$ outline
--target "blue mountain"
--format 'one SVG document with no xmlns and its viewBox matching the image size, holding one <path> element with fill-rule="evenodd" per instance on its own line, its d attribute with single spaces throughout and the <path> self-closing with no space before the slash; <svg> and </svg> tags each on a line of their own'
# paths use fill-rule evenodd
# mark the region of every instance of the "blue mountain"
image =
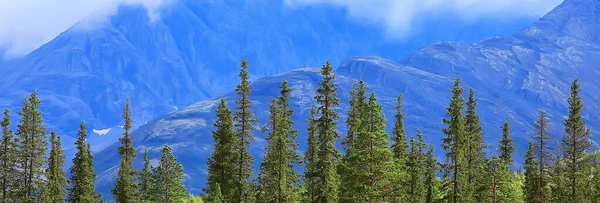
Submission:
<svg viewBox="0 0 600 203">
<path fill-rule="evenodd" d="M 500 126 L 508 116 L 512 125 L 512 134 L 517 146 L 517 162 L 521 163 L 524 150 L 533 133 L 532 126 L 540 109 L 548 112 L 551 122 L 550 132 L 557 142 L 563 134 L 563 121 L 568 112 L 567 100 L 571 81 L 578 78 L 582 84 L 581 91 L 585 105 L 584 116 L 594 135 L 598 134 L 600 113 L 598 109 L 600 90 L 600 85 L 596 82 L 600 75 L 596 66 L 600 61 L 600 4 L 598 0 L 567 0 L 538 21 L 523 30 L 507 36 L 489 38 L 473 43 L 442 42 L 427 46 L 398 61 L 375 57 L 351 57 L 340 62 L 336 70 L 338 93 L 342 101 L 338 111 L 342 117 L 339 121 L 338 130 L 345 132 L 344 118 L 348 108 L 348 101 L 351 84 L 360 79 L 365 81 L 369 90 L 376 93 L 385 110 L 389 129 L 393 121 L 393 109 L 397 95 L 404 94 L 407 133 L 414 135 L 417 129 L 423 130 L 426 140 L 440 146 L 442 122 L 450 97 L 450 88 L 455 78 L 460 76 L 464 89 L 473 88 L 479 103 L 477 111 L 481 117 L 489 154 L 494 153 L 501 134 Z M 217 97 L 199 102 L 168 114 L 139 127 L 133 134 L 138 153 L 148 148 L 152 160 L 156 161 L 159 156 L 158 150 L 166 143 L 173 147 L 174 153 L 184 165 L 186 177 L 185 182 L 192 192 L 199 192 L 204 185 L 206 177 L 206 161 L 212 149 L 211 125 L 215 118 L 214 108 L 219 98 L 225 98 L 231 108 L 236 97 L 233 91 Z M 277 96 L 279 86 L 284 79 L 288 80 L 293 90 L 292 103 L 295 125 L 300 130 L 298 139 L 301 151 L 305 149 L 306 120 L 320 76 L 317 68 L 324 60 L 316 62 L 307 62 L 309 67 L 255 80 L 252 84 L 253 89 L 252 96 L 256 116 L 263 121 L 267 120 L 269 98 Z M 112 184 L 118 162 L 115 144 L 96 154 L 96 161 L 101 189 L 107 192 Z M 256 131 L 256 141 L 252 148 L 257 163 L 261 159 L 265 136 Z M 438 159 L 443 152 L 437 150 Z M 592 136 L 593 141 L 599 141 L 596 136 Z"/>
</svg>

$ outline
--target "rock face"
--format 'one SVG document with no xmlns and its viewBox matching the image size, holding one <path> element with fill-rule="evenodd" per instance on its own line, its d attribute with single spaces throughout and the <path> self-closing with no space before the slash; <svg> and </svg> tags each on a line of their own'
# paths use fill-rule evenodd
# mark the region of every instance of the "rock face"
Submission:
<svg viewBox="0 0 600 203">
<path fill-rule="evenodd" d="M 422 129 L 427 140 L 439 146 L 442 136 L 442 121 L 450 96 L 450 88 L 455 77 L 461 77 L 464 89 L 473 88 L 479 101 L 478 110 L 485 132 L 485 139 L 489 147 L 488 153 L 493 153 L 501 134 L 500 126 L 507 116 L 511 119 L 512 135 L 518 147 L 516 159 L 519 163 L 527 142 L 533 134 L 532 127 L 539 110 L 543 109 L 548 113 L 552 123 L 550 131 L 557 141 L 563 134 L 563 121 L 568 112 L 567 100 L 570 83 L 575 77 L 580 79 L 585 108 L 584 113 L 587 123 L 593 130 L 592 135 L 598 134 L 600 114 L 598 110 L 600 86 L 596 81 L 600 76 L 600 71 L 596 66 L 600 61 L 600 3 L 596 0 L 567 0 L 531 26 L 510 36 L 489 38 L 472 44 L 464 44 L 453 42 L 443 42 L 424 47 L 400 62 L 396 62 L 376 57 L 354 57 L 343 61 L 336 70 L 338 93 L 342 101 L 338 111 L 342 117 L 339 121 L 339 131 L 345 132 L 344 121 L 348 106 L 349 93 L 352 82 L 363 78 L 370 92 L 374 91 L 384 106 L 389 129 L 393 121 L 393 109 L 397 95 L 403 92 L 405 101 L 406 125 L 408 135 L 414 135 L 417 128 Z M 218 97 L 203 101 L 171 113 L 140 127 L 133 134 L 139 153 L 145 148 L 150 149 L 152 159 L 157 159 L 159 155 L 158 149 L 166 143 L 173 147 L 175 154 L 185 167 L 186 185 L 194 192 L 199 192 L 205 181 L 207 159 L 212 149 L 211 129 L 215 118 L 214 107 L 219 98 L 226 98 L 231 108 L 236 95 L 231 92 Z M 306 120 L 310 106 L 314 103 L 313 95 L 320 77 L 317 69 L 299 69 L 282 74 L 253 81 L 252 99 L 256 116 L 263 121 L 268 117 L 268 98 L 277 96 L 279 85 L 284 79 L 288 80 L 294 92 L 292 96 L 295 126 L 300 130 L 298 140 L 302 151 L 306 145 Z M 97 155 L 97 167 L 100 174 L 100 187 L 107 192 L 114 175 L 118 160 L 114 144 Z M 265 137 L 256 131 L 256 142 L 253 146 L 253 152 L 258 162 L 261 158 Z M 439 156 L 443 151 L 437 150 Z M 316 67 L 320 63 L 311 64 Z"/>
</svg>

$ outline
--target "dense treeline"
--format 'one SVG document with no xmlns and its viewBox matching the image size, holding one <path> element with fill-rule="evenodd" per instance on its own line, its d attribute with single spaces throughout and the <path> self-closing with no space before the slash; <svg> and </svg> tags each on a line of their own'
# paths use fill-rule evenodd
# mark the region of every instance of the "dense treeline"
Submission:
<svg viewBox="0 0 600 203">
<path fill-rule="evenodd" d="M 115 202 L 241 202 L 370 202 L 408 202 L 423 203 L 446 202 L 522 202 L 533 203 L 556 202 L 600 202 L 600 159 L 591 150 L 590 132 L 582 116 L 583 103 L 579 94 L 580 86 L 577 80 L 573 81 L 568 101 L 569 113 L 564 122 L 564 135 L 556 147 L 550 135 L 547 114 L 542 110 L 534 124 L 535 128 L 525 156 L 524 169 L 512 172 L 515 146 L 511 137 L 510 122 L 508 116 L 498 132 L 502 134 L 497 151 L 488 151 L 477 110 L 477 100 L 473 89 L 469 89 L 467 97 L 458 77 L 451 89 L 452 94 L 446 112 L 441 149 L 446 153 L 442 164 L 434 157 L 434 144 L 425 142 L 423 133 L 418 129 L 412 137 L 404 130 L 403 95 L 398 95 L 391 135 L 386 130 L 386 118 L 374 92 L 368 93 L 366 84 L 360 80 L 352 86 L 348 115 L 345 124 L 348 130 L 343 137 L 337 129 L 340 116 L 335 110 L 340 104 L 332 66 L 328 61 L 321 69 L 322 79 L 319 83 L 307 123 L 307 148 L 303 155 L 298 153 L 298 129 L 294 128 L 293 113 L 290 104 L 292 90 L 286 80 L 282 81 L 279 96 L 271 99 L 268 119 L 259 130 L 267 136 L 264 156 L 257 172 L 253 171 L 254 158 L 249 150 L 254 141 L 254 133 L 259 122 L 252 113 L 251 89 L 247 62 L 242 60 L 235 109 L 231 110 L 222 98 L 217 106 L 213 133 L 214 149 L 208 161 L 208 182 L 201 197 L 188 194 L 183 183 L 183 168 L 173 155 L 173 149 L 167 144 L 160 150 L 162 157 L 157 165 L 151 167 L 147 149 L 143 153 L 143 168 L 137 170 L 132 167 L 137 155 L 130 132 L 132 126 L 131 113 L 128 98 L 123 108 L 124 132 L 117 150 L 121 157 L 112 193 Z M 4 112 L 0 145 L 0 192 L 2 202 L 60 202 L 89 203 L 102 202 L 102 197 L 95 188 L 96 178 L 90 146 L 86 141 L 87 134 L 85 123 L 81 122 L 69 179 L 64 169 L 65 159 L 59 135 L 52 131 L 48 140 L 39 107 L 41 102 L 35 91 L 25 98 L 16 132 L 10 130 L 11 116 L 8 108 Z M 344 150 L 340 151 L 334 146 L 340 140 Z"/>
</svg>

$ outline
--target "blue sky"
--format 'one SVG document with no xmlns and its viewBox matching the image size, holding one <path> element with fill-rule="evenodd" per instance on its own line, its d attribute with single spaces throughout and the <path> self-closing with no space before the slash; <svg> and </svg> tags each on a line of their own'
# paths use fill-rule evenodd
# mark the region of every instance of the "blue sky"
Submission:
<svg viewBox="0 0 600 203">
<path fill-rule="evenodd" d="M 286 6 L 292 9 L 308 9 L 312 6 L 329 6 L 345 8 L 348 12 L 348 17 L 352 19 L 382 25 L 385 29 L 387 34 L 394 33 L 397 37 L 411 32 L 418 20 L 441 14 L 454 15 L 465 21 L 470 21 L 485 17 L 504 18 L 508 20 L 525 16 L 541 16 L 559 4 L 563 0 L 284 0 Z M 117 8 L 121 5 L 142 5 L 148 9 L 148 15 L 154 19 L 161 19 L 157 11 L 162 7 L 179 0 L 25 0 L 11 1 L 0 1 L 0 48 L 6 50 L 6 55 L 16 57 L 24 55 L 32 51 L 83 19 L 92 22 L 100 22 L 116 12 Z"/>
</svg>

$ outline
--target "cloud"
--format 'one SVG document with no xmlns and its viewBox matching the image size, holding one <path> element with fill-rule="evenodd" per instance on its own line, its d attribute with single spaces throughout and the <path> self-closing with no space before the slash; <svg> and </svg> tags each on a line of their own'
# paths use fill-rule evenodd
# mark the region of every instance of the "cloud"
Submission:
<svg viewBox="0 0 600 203">
<path fill-rule="evenodd" d="M 401 35 L 409 33 L 419 19 L 441 13 L 454 15 L 462 19 L 469 20 L 492 16 L 500 18 L 511 18 L 529 16 L 543 16 L 564 0 L 285 0 L 287 6 L 292 7 L 303 7 L 315 5 L 328 5 L 337 6 L 345 8 L 350 16 L 358 19 L 380 24 L 384 26 L 389 33 L 393 33 Z"/>
<path fill-rule="evenodd" d="M 171 0 L 2 0 L 0 3 L 0 49 L 4 49 L 6 57 L 16 57 L 25 55 L 57 36 L 59 34 L 83 19 L 101 19 L 106 17 L 115 13 L 120 5 L 141 5 L 147 8 L 149 16 L 153 19 L 158 18 L 158 8 L 162 5 Z M 87 22 L 98 22 L 93 20 Z"/>
</svg>

